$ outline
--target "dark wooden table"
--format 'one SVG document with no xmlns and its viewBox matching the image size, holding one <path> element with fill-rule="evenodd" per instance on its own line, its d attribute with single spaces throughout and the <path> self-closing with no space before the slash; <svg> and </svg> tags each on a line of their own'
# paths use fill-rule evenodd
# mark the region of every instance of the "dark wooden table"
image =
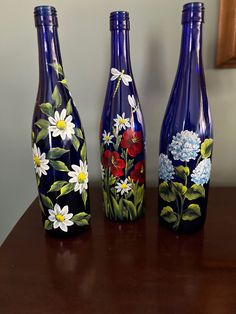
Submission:
<svg viewBox="0 0 236 314">
<path fill-rule="evenodd" d="M 221 314 L 236 313 L 236 204 L 235 200 L 236 188 L 215 188 L 210 190 L 210 197 L 207 222 L 204 230 L 192 235 L 178 236 L 158 226 L 156 209 L 157 193 L 156 189 L 147 189 L 147 208 L 145 217 L 132 224 L 113 223 L 104 219 L 101 207 L 101 197 L 99 189 L 91 189 L 92 216 L 92 225 L 90 230 L 78 237 L 64 240 L 50 238 L 42 229 L 40 211 L 37 200 L 32 203 L 3 244 L 0 250 L 0 314 L 13 314 L 82 313 L 160 313 Z"/>
</svg>

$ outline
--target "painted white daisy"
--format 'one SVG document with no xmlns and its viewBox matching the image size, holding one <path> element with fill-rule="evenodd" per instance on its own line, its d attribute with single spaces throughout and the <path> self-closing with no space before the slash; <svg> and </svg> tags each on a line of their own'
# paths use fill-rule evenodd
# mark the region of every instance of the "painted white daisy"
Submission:
<svg viewBox="0 0 236 314">
<path fill-rule="evenodd" d="M 134 95 L 130 96 L 132 95 L 128 95 L 128 101 L 130 105 L 133 109 L 133 112 L 135 112 L 139 107 L 136 102 Z"/>
<path fill-rule="evenodd" d="M 72 120 L 72 115 L 70 115 L 66 117 L 66 109 L 63 109 L 59 115 L 59 112 L 57 111 L 55 112 L 54 119 L 53 117 L 49 117 L 48 119 L 51 125 L 48 127 L 49 131 L 53 132 L 52 135 L 54 137 L 61 136 L 62 140 L 64 140 L 66 139 L 66 135 L 69 139 L 71 139 L 73 134 L 75 134 L 74 128 L 75 126 L 75 124 L 71 122 Z"/>
<path fill-rule="evenodd" d="M 114 138 L 114 135 L 110 135 L 112 134 L 109 132 L 107 133 L 105 129 L 102 135 L 103 137 L 104 144 L 107 144 L 109 146 L 110 143 L 112 143 L 112 138 Z"/>
<path fill-rule="evenodd" d="M 49 169 L 49 165 L 48 167 L 49 160 L 47 158 L 46 160 L 46 155 L 45 153 L 41 154 L 40 148 L 36 146 L 36 144 L 35 143 L 32 149 L 33 159 L 34 161 L 34 165 L 36 173 L 37 174 L 38 174 L 40 178 L 42 174 L 47 175 L 46 169 L 47 170 Z"/>
<path fill-rule="evenodd" d="M 117 183 L 115 187 L 118 193 L 121 193 L 122 196 L 124 193 L 128 193 L 131 189 L 131 183 L 128 183 L 128 179 L 127 178 L 124 180 L 119 180 L 121 181 Z"/>
<path fill-rule="evenodd" d="M 54 207 L 54 209 L 49 209 L 49 214 L 50 214 L 48 218 L 52 223 L 53 221 L 53 228 L 56 229 L 59 227 L 62 231 L 67 232 L 68 230 L 68 226 L 70 226 L 74 224 L 72 220 L 71 222 L 71 217 L 72 219 L 73 215 L 72 213 L 68 213 L 69 209 L 69 208 L 67 205 L 62 208 L 56 203 Z"/>
<path fill-rule="evenodd" d="M 111 72 L 112 76 L 110 80 L 113 81 L 119 78 L 127 87 L 129 84 L 129 82 L 132 82 L 132 79 L 130 75 L 126 74 L 124 74 L 124 70 L 121 71 L 123 72 L 121 72 L 115 68 L 111 68 Z"/>
<path fill-rule="evenodd" d="M 74 171 L 72 171 L 68 172 L 68 175 L 72 178 L 68 181 L 71 183 L 75 183 L 74 190 L 76 193 L 79 189 L 80 194 L 82 194 L 82 192 L 88 188 L 88 173 L 87 166 L 86 162 L 82 162 L 80 159 L 80 166 L 76 165 L 75 164 L 71 166 Z"/>
<path fill-rule="evenodd" d="M 117 118 L 112 120 L 116 121 L 114 126 L 116 127 L 116 133 L 123 128 L 124 130 L 128 127 L 131 127 L 131 125 L 129 121 L 130 120 L 129 118 L 125 118 L 125 113 L 123 112 L 121 116 L 118 114 L 117 113 Z"/>
</svg>

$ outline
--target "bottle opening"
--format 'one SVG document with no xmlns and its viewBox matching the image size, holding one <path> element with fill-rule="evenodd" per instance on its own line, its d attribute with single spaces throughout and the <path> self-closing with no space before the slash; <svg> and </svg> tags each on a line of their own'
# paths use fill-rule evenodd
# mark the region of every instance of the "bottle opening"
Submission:
<svg viewBox="0 0 236 314">
<path fill-rule="evenodd" d="M 54 6 L 36 6 L 34 10 L 35 26 L 58 26 L 57 16 L 57 12 Z"/>
<path fill-rule="evenodd" d="M 192 22 L 204 22 L 204 13 L 205 9 L 204 7 L 204 3 L 198 2 L 190 2 L 192 3 L 188 3 L 183 6 L 182 17 L 182 24 Z"/>
<path fill-rule="evenodd" d="M 115 30 L 120 29 L 129 30 L 130 28 L 129 13 L 126 11 L 115 11 L 110 13 L 110 30 Z"/>
</svg>

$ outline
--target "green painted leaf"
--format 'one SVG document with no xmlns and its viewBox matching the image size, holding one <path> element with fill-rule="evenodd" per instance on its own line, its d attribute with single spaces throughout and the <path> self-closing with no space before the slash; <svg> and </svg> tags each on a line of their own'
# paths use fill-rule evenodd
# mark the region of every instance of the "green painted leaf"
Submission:
<svg viewBox="0 0 236 314">
<path fill-rule="evenodd" d="M 60 195 L 56 198 L 58 198 L 64 195 L 68 194 L 74 190 L 74 188 L 75 184 L 73 183 L 67 183 L 67 184 L 63 186 L 60 190 Z"/>
<path fill-rule="evenodd" d="M 44 195 L 45 194 L 40 194 L 42 203 L 46 208 L 53 209 L 53 204 L 50 198 L 49 197 Z"/>
<path fill-rule="evenodd" d="M 44 227 L 45 230 L 51 230 L 53 227 L 53 223 L 51 221 L 47 220 L 45 220 Z"/>
<path fill-rule="evenodd" d="M 76 128 L 74 129 L 75 131 L 76 136 L 82 139 L 84 139 L 84 136 L 82 130 L 80 128 Z"/>
<path fill-rule="evenodd" d="M 73 109 L 72 108 L 71 99 L 67 102 L 66 111 L 67 116 L 72 114 Z"/>
<path fill-rule="evenodd" d="M 72 135 L 72 141 L 73 147 L 74 147 L 76 151 L 78 151 L 80 146 L 80 142 L 75 135 Z"/>
<path fill-rule="evenodd" d="M 202 158 L 209 158 L 211 156 L 213 147 L 213 139 L 209 138 L 210 139 L 205 139 L 203 143 L 201 145 L 201 154 Z"/>
<path fill-rule="evenodd" d="M 56 85 L 53 92 L 52 97 L 52 99 L 56 106 L 56 108 L 60 107 L 60 106 L 62 103 L 62 99 L 58 88 L 57 85 Z"/>
<path fill-rule="evenodd" d="M 41 140 L 45 139 L 48 135 L 48 129 L 41 129 L 38 133 L 36 139 L 36 143 L 37 143 Z"/>
<path fill-rule="evenodd" d="M 141 202 L 143 202 L 144 196 L 144 183 L 142 186 L 138 186 L 137 189 L 137 190 L 134 197 L 135 199 L 134 205 L 136 206 Z"/>
<path fill-rule="evenodd" d="M 89 222 L 91 218 L 91 215 L 87 213 L 83 212 L 81 212 L 73 216 L 71 220 L 77 225 L 83 227 L 81 226 L 85 226 L 89 225 Z"/>
<path fill-rule="evenodd" d="M 115 178 L 112 174 L 109 178 L 109 185 L 111 185 L 115 184 L 117 180 L 116 177 Z"/>
<path fill-rule="evenodd" d="M 127 163 L 127 171 L 129 172 L 133 166 L 134 162 L 134 159 L 129 159 Z"/>
<path fill-rule="evenodd" d="M 138 206 L 137 212 L 139 217 L 143 212 L 143 201 L 141 201 Z"/>
<path fill-rule="evenodd" d="M 130 200 L 123 199 L 123 203 L 126 208 L 129 212 L 130 216 L 130 219 L 133 220 L 137 218 L 137 213 L 136 208 L 133 203 L 134 202 L 128 201 Z"/>
<path fill-rule="evenodd" d="M 42 103 L 40 106 L 40 110 L 45 114 L 48 116 L 53 116 L 54 114 L 53 108 L 51 104 L 49 103 Z"/>
<path fill-rule="evenodd" d="M 59 82 L 64 85 L 67 89 L 69 89 L 68 84 L 66 79 L 64 79 L 60 81 Z"/>
<path fill-rule="evenodd" d="M 51 148 L 48 153 L 47 156 L 47 158 L 52 159 L 56 159 L 60 157 L 64 154 L 70 151 L 59 147 L 54 147 L 56 148 Z"/>
<path fill-rule="evenodd" d="M 177 215 L 170 206 L 167 206 L 163 208 L 160 214 L 160 215 L 165 221 L 169 223 L 173 223 L 177 221 Z"/>
<path fill-rule="evenodd" d="M 189 166 L 188 168 L 187 166 L 185 167 L 181 165 L 181 166 L 176 167 L 175 169 L 176 175 L 182 179 L 184 179 L 184 180 L 189 176 L 190 172 Z"/>
<path fill-rule="evenodd" d="M 172 182 L 174 189 L 179 195 L 183 196 L 187 191 L 187 187 L 182 184 L 183 183 L 176 182 Z"/>
<path fill-rule="evenodd" d="M 176 198 L 176 196 L 172 189 L 167 182 L 162 182 L 159 186 L 159 191 L 160 197 L 164 200 L 168 202 L 171 202 L 175 200 Z"/>
<path fill-rule="evenodd" d="M 69 171 L 69 170 L 65 164 L 65 163 L 61 161 L 51 160 L 50 159 L 50 164 L 54 169 L 58 171 L 62 171 L 66 172 Z"/>
<path fill-rule="evenodd" d="M 115 215 L 115 219 L 117 218 L 121 220 L 123 219 L 122 211 L 120 209 L 119 205 L 114 197 L 111 195 L 112 204 Z"/>
<path fill-rule="evenodd" d="M 36 123 L 35 121 L 35 125 L 42 129 L 42 128 L 46 128 L 47 129 L 49 125 L 49 121 L 48 121 L 44 119 L 39 119 Z"/>
<path fill-rule="evenodd" d="M 203 186 L 195 184 L 193 184 L 187 191 L 185 195 L 185 197 L 189 200 L 194 200 L 198 198 L 203 197 L 204 199 L 205 195 L 205 188 Z"/>
<path fill-rule="evenodd" d="M 84 143 L 81 150 L 81 158 L 84 163 L 86 160 L 86 144 Z"/>
<path fill-rule="evenodd" d="M 49 191 L 47 192 L 52 192 L 59 191 L 66 183 L 67 185 L 67 181 L 55 181 L 51 186 Z"/>
<path fill-rule="evenodd" d="M 106 215 L 107 217 L 109 214 L 109 206 L 107 194 L 105 190 L 103 188 L 103 203 Z"/>
<path fill-rule="evenodd" d="M 185 211 L 182 217 L 182 220 L 187 221 L 191 221 L 196 219 L 200 217 L 201 215 L 201 210 L 199 205 L 197 204 L 193 204 L 189 205 L 187 209 Z"/>
<path fill-rule="evenodd" d="M 56 71 L 57 75 L 58 73 L 64 76 L 63 68 L 62 67 L 59 63 L 55 62 L 55 63 L 48 64 L 52 67 L 54 67 L 52 68 Z"/>
<path fill-rule="evenodd" d="M 37 186 L 41 185 L 40 184 L 40 178 L 38 174 L 36 174 L 36 178 Z"/>
<path fill-rule="evenodd" d="M 31 136 L 32 142 L 34 142 L 35 136 L 34 131 L 32 131 Z"/>
<path fill-rule="evenodd" d="M 83 190 L 82 195 L 82 199 L 85 207 L 86 207 L 87 197 L 87 191 L 85 190 Z"/>
</svg>

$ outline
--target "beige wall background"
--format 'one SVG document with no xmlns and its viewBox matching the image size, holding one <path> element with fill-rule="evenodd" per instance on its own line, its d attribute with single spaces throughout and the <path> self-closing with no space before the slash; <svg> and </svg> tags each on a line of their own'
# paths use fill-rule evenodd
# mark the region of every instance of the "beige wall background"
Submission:
<svg viewBox="0 0 236 314">
<path fill-rule="evenodd" d="M 108 78 L 110 58 L 110 34 L 108 24 L 109 13 L 114 10 L 126 10 L 130 12 L 131 24 L 131 51 L 133 71 L 146 122 L 147 136 L 147 177 L 149 185 L 157 185 L 158 144 L 160 128 L 177 67 L 181 34 L 181 6 L 187 1 L 159 0 L 122 0 L 116 1 L 106 0 L 94 1 L 90 0 L 82 1 L 75 0 L 46 2 L 42 1 L 17 0 L 7 1 L 0 0 L 0 168 L 0 244 L 37 194 L 31 154 L 30 132 L 32 113 L 37 91 L 38 77 L 37 42 L 33 16 L 33 7 L 40 4 L 50 4 L 57 8 L 59 20 L 59 35 L 64 67 L 73 97 L 77 105 L 85 130 L 87 139 L 90 177 L 91 181 L 100 180 L 98 133 L 99 122 Z M 204 28 L 204 60 L 208 94 L 213 116 L 215 141 L 212 180 L 212 185 L 236 185 L 236 168 L 235 164 L 236 148 L 235 136 L 236 132 L 236 69 L 218 70 L 214 67 L 219 8 L 219 0 L 206 0 L 206 22 Z"/>
</svg>

